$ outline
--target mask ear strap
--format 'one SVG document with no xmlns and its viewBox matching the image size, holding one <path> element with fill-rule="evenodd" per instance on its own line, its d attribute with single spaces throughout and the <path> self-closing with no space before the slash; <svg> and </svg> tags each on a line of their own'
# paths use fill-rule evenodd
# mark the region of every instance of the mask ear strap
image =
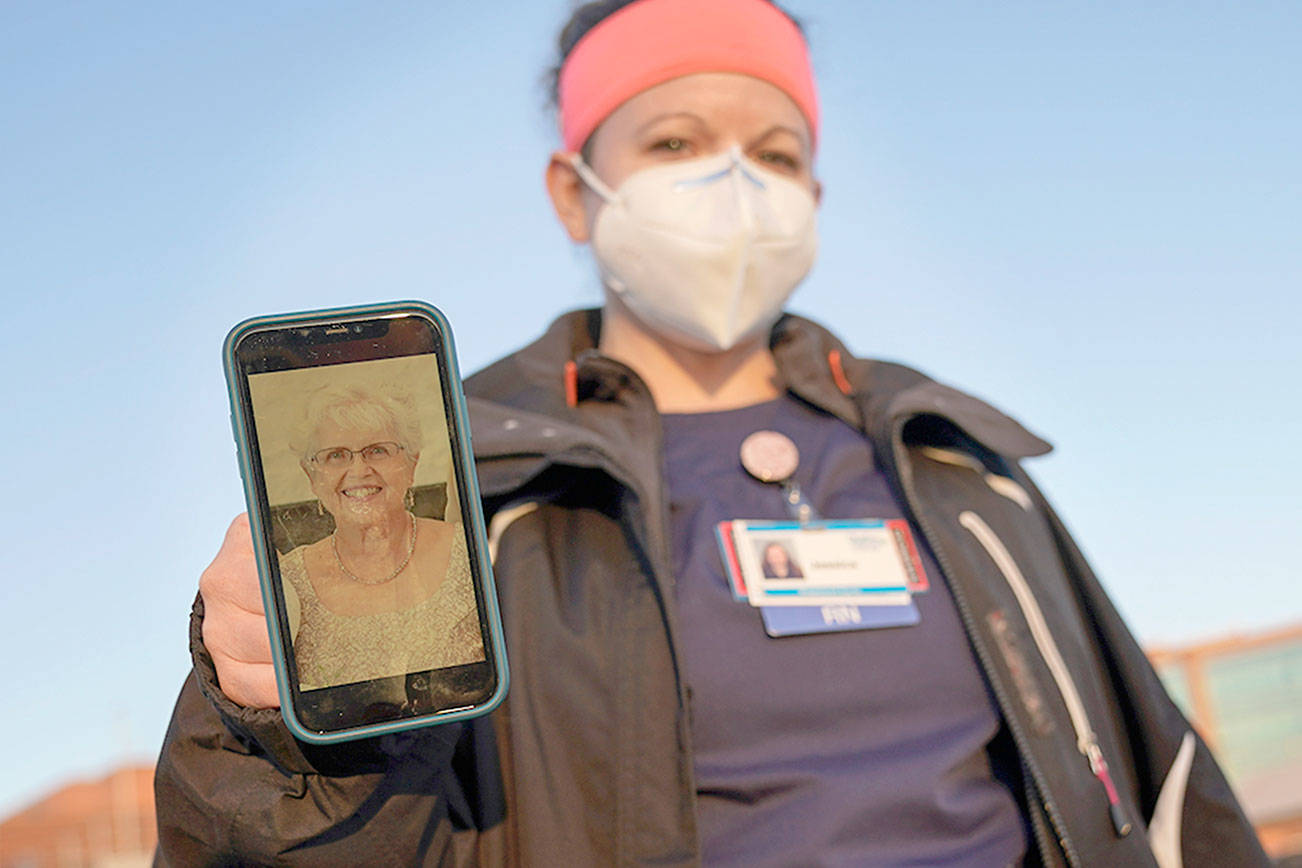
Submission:
<svg viewBox="0 0 1302 868">
<path fill-rule="evenodd" d="M 617 194 L 603 182 L 599 178 L 592 169 L 583 159 L 581 155 L 575 154 L 570 157 L 571 164 L 575 171 L 588 187 L 609 203 L 615 202 L 618 198 Z"/>
</svg>

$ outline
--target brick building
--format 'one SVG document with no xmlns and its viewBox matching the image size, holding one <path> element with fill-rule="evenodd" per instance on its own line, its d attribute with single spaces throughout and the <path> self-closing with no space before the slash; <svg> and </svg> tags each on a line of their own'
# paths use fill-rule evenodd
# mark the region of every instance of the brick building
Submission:
<svg viewBox="0 0 1302 868">
<path fill-rule="evenodd" d="M 152 782 L 153 768 L 147 764 L 120 768 L 99 779 L 68 784 L 32 805 L 0 821 L 0 868 L 142 868 L 149 865 L 156 840 Z"/>
</svg>

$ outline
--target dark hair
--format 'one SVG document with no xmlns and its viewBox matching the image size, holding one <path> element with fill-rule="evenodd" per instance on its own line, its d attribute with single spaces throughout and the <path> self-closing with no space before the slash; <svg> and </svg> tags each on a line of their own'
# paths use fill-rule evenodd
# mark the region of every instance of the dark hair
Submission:
<svg viewBox="0 0 1302 868">
<path fill-rule="evenodd" d="M 577 7 L 560 32 L 557 42 L 558 60 L 555 66 L 549 71 L 547 79 L 550 106 L 555 108 L 559 101 L 559 79 L 562 66 L 579 41 L 601 22 L 614 13 L 639 0 L 592 0 Z M 804 34 L 804 28 L 802 22 L 785 9 L 775 0 L 765 0 L 780 11 Z"/>
</svg>

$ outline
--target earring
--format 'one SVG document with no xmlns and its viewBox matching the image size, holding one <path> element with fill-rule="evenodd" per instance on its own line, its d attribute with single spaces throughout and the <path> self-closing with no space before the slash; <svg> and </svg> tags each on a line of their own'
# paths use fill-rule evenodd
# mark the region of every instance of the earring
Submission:
<svg viewBox="0 0 1302 868">
<path fill-rule="evenodd" d="M 415 500 L 413 491 L 410 487 L 406 492 L 404 499 L 404 503 L 407 510 L 410 511 L 414 510 Z"/>
<path fill-rule="evenodd" d="M 318 516 L 324 516 L 324 511 L 322 502 L 319 499 L 317 502 L 316 509 Z"/>
</svg>

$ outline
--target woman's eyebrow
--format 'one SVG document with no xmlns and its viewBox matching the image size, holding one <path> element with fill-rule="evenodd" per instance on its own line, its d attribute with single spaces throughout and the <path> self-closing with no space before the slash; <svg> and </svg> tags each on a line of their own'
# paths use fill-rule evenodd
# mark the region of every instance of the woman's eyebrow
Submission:
<svg viewBox="0 0 1302 868">
<path fill-rule="evenodd" d="M 796 138 L 802 147 L 807 147 L 806 137 L 796 128 L 782 124 L 775 124 L 753 139 L 751 143 L 751 147 L 757 146 L 774 135 L 785 132 Z"/>
<path fill-rule="evenodd" d="M 707 125 L 701 117 L 689 111 L 679 111 L 675 112 L 668 112 L 657 115 L 646 121 L 636 128 L 636 134 L 642 134 L 649 128 L 665 120 L 673 118 L 682 118 L 688 120 L 701 127 L 706 127 Z"/>
</svg>

